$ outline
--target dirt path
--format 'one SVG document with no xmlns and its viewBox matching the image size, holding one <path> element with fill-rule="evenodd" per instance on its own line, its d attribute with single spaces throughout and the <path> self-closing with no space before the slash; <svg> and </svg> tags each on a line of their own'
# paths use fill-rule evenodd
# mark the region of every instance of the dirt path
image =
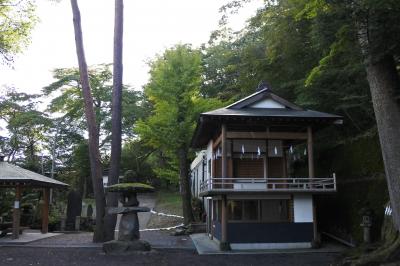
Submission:
<svg viewBox="0 0 400 266">
<path fill-rule="evenodd" d="M 176 225 L 175 217 L 169 217 L 148 212 L 146 213 L 139 213 L 140 234 L 142 239 L 147 241 L 155 248 L 166 248 L 189 249 L 195 250 L 195 248 L 189 236 L 171 236 L 169 231 L 164 230 L 146 231 L 150 218 L 155 216 L 162 221 L 155 225 L 158 226 L 162 226 L 171 222 L 171 218 Z M 78 233 L 64 234 L 57 236 L 44 239 L 30 243 L 26 246 L 45 247 L 101 247 L 101 244 L 97 243 L 92 243 L 93 233 L 87 232 L 80 232 Z M 152 194 L 140 195 L 138 198 L 141 206 L 145 206 L 151 209 L 155 209 L 156 199 L 156 195 Z M 120 216 L 117 221 L 117 229 L 119 221 Z"/>
<path fill-rule="evenodd" d="M 152 194 L 139 195 L 138 197 L 139 203 L 140 201 L 140 206 L 148 207 L 150 210 L 154 209 L 156 202 L 156 197 L 154 193 L 150 193 Z M 151 213 L 149 212 L 141 212 L 143 213 L 139 213 L 139 219 L 140 229 L 146 229 L 151 216 Z"/>
</svg>

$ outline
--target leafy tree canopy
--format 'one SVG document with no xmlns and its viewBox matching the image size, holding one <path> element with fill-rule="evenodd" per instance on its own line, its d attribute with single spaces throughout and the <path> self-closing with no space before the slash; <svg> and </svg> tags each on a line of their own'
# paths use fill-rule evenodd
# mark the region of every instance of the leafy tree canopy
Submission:
<svg viewBox="0 0 400 266">
<path fill-rule="evenodd" d="M 157 169 L 159 176 L 172 180 L 177 181 L 178 173 L 178 166 L 177 151 L 180 149 L 188 150 L 198 114 L 203 111 L 208 110 L 221 104 L 219 101 L 212 99 L 206 99 L 201 96 L 200 91 L 202 68 L 200 51 L 192 49 L 189 45 L 178 45 L 165 51 L 163 55 L 157 57 L 151 64 L 150 76 L 150 81 L 145 88 L 145 93 L 149 100 L 153 105 L 153 110 L 150 116 L 145 120 L 138 121 L 137 129 L 142 140 L 148 145 L 158 149 L 162 152 L 162 156 L 168 158 L 164 167 Z"/>
<path fill-rule="evenodd" d="M 37 171 L 38 163 L 38 158 L 35 153 L 46 140 L 46 134 L 52 126 L 52 120 L 45 114 L 37 110 L 37 101 L 38 95 L 31 95 L 24 93 L 19 93 L 12 89 L 8 89 L 4 95 L 0 97 L 0 118 L 8 123 L 6 127 L 10 137 L 3 140 L 2 148 L 8 157 L 8 161 L 14 161 L 22 157 L 26 157 L 23 161 L 26 167 Z"/>
<path fill-rule="evenodd" d="M 0 0 L 0 58 L 3 63 L 10 63 L 13 59 L 13 55 L 20 52 L 29 42 L 29 35 L 37 21 L 35 14 L 35 0 Z"/>
<path fill-rule="evenodd" d="M 84 103 L 80 83 L 79 70 L 75 68 L 69 68 L 67 69 L 55 69 L 53 77 L 57 80 L 43 89 L 44 95 L 50 95 L 54 97 L 51 102 L 48 108 L 49 112 L 59 112 L 73 125 L 80 129 L 83 133 L 86 129 L 84 110 Z M 89 69 L 89 78 L 91 85 L 93 97 L 93 102 L 100 135 L 102 140 L 101 147 L 109 143 L 111 127 L 111 109 L 112 87 L 112 74 L 109 64 L 100 64 Z M 125 86 L 123 89 L 123 103 L 122 124 L 123 133 L 127 136 L 133 136 L 133 126 L 136 120 L 145 115 L 143 108 L 145 104 L 142 93 L 131 89 Z"/>
</svg>

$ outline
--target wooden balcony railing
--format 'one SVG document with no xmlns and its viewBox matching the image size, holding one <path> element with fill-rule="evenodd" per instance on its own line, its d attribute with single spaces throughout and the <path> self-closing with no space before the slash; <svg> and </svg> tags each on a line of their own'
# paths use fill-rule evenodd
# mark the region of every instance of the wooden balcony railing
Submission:
<svg viewBox="0 0 400 266">
<path fill-rule="evenodd" d="M 255 192 L 297 192 L 336 192 L 336 176 L 325 178 L 212 178 L 206 180 L 200 184 L 200 193 L 213 192 L 246 192 L 244 191 Z"/>
</svg>

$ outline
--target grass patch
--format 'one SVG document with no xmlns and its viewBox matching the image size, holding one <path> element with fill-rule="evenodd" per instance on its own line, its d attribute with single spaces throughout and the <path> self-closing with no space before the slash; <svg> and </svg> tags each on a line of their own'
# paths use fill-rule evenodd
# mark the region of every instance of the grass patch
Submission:
<svg viewBox="0 0 400 266">
<path fill-rule="evenodd" d="M 181 195 L 177 192 L 170 191 L 166 190 L 156 191 L 156 200 L 155 211 L 162 213 L 168 214 L 172 214 L 181 216 L 183 215 L 182 206 Z M 150 219 L 147 225 L 148 228 L 163 228 L 175 226 L 180 224 L 183 222 L 183 218 L 161 216 L 153 214 L 151 214 Z"/>
<path fill-rule="evenodd" d="M 178 192 L 162 190 L 157 192 L 156 205 L 155 209 L 157 212 L 161 212 L 170 214 L 181 215 L 181 217 L 183 213 L 182 210 L 182 202 L 180 193 Z"/>
</svg>

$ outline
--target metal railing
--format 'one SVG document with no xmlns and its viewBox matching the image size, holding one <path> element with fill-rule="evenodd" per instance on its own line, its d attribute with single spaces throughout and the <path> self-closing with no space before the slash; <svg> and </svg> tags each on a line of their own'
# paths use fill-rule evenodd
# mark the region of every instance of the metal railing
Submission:
<svg viewBox="0 0 400 266">
<path fill-rule="evenodd" d="M 323 178 L 253 178 L 214 178 L 208 179 L 200 183 L 200 192 L 202 193 L 212 191 L 273 191 L 280 192 L 278 191 L 287 192 L 336 192 L 336 179 L 335 175 L 333 177 Z"/>
</svg>

